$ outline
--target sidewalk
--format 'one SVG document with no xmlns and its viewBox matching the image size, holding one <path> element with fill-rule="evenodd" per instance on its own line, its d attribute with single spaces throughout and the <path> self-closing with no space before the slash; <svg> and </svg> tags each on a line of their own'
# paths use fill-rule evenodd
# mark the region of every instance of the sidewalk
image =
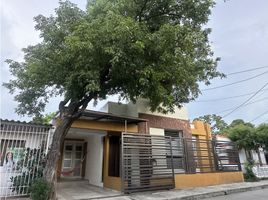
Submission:
<svg viewBox="0 0 268 200">
<path fill-rule="evenodd" d="M 218 196 L 229 195 L 227 194 L 237 193 L 268 188 L 268 180 L 264 180 L 266 181 L 254 182 L 249 182 L 229 184 L 213 186 L 204 187 L 188 189 L 180 190 L 161 191 L 153 192 L 140 193 L 128 195 L 116 196 L 108 198 L 99 198 L 97 199 L 110 200 L 192 200 L 208 198 Z M 90 200 L 95 198 L 90 198 L 88 199 L 82 199 L 85 200 Z"/>
</svg>

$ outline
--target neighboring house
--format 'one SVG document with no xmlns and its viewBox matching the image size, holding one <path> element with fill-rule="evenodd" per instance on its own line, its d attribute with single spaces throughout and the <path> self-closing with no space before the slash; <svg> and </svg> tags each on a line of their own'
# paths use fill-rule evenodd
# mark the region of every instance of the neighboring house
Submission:
<svg viewBox="0 0 268 200">
<path fill-rule="evenodd" d="M 34 156 L 29 155 L 27 160 L 25 160 L 26 151 L 31 152 L 41 151 L 45 154 L 48 150 L 48 139 L 52 136 L 51 131 L 51 126 L 32 123 L 21 122 L 17 121 L 4 120 L 0 119 L 0 178 L 0 197 L 15 196 L 21 194 L 27 193 L 28 187 L 28 181 L 20 180 L 22 184 L 18 186 L 17 191 L 19 190 L 19 192 L 13 191 L 16 188 L 12 186 L 11 178 L 18 176 L 22 174 L 22 172 L 28 173 L 26 166 L 30 166 L 33 162 L 33 158 L 35 158 L 35 161 L 39 163 L 41 162 L 41 156 Z M 36 168 L 29 177 L 30 179 L 34 177 L 37 173 Z M 27 184 L 23 184 L 24 181 Z"/>
<path fill-rule="evenodd" d="M 243 170 L 244 168 L 244 164 L 245 164 L 247 160 L 247 156 L 252 159 L 254 160 L 256 165 L 260 165 L 260 161 L 258 155 L 258 153 L 254 150 L 249 151 L 246 155 L 246 153 L 245 149 L 240 149 L 239 152 L 240 163 L 241 163 Z M 265 152 L 264 152 L 263 148 L 259 148 L 260 156 L 262 164 L 262 165 L 266 165 L 268 164 L 265 156 Z M 216 140 L 221 141 L 227 141 L 227 142 L 231 141 L 228 137 L 220 135 L 216 135 Z"/>
<path fill-rule="evenodd" d="M 243 176 L 240 170 L 240 164 L 237 159 L 230 165 L 224 162 L 228 155 L 221 157 L 219 151 L 224 152 L 230 147 L 229 143 L 216 143 L 211 140 L 210 126 L 196 121 L 191 125 L 189 121 L 186 107 L 176 108 L 174 113 L 164 114 L 156 112 L 152 113 L 149 109 L 148 102 L 144 100 L 139 100 L 135 104 L 131 103 L 127 104 L 121 104 L 109 102 L 99 111 L 86 110 L 80 118 L 73 123 L 66 137 L 62 148 L 57 170 L 59 180 L 63 181 L 84 179 L 93 185 L 121 191 L 126 193 L 149 190 L 178 188 L 179 189 L 185 188 L 220 184 L 236 182 L 243 182 Z M 50 136 L 47 135 L 47 143 L 51 142 Z M 36 146 L 41 145 L 37 141 Z M 1 131 L 1 137 L 4 135 Z"/>
</svg>

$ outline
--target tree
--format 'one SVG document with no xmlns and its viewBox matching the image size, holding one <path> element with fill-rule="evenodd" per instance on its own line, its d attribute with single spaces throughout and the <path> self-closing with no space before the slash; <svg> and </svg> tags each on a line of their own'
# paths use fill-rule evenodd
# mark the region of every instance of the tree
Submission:
<svg viewBox="0 0 268 200">
<path fill-rule="evenodd" d="M 56 115 L 56 112 L 50 112 L 52 113 L 48 113 L 44 115 L 40 115 L 34 116 L 33 120 L 32 121 L 32 122 L 37 123 L 44 124 L 48 124 L 46 125 L 50 124 L 53 119 Z"/>
<path fill-rule="evenodd" d="M 245 149 L 247 160 L 250 160 L 251 158 L 250 150 L 255 150 L 256 146 L 255 139 L 255 131 L 253 127 L 247 126 L 243 124 L 238 124 L 228 129 L 227 134 L 228 132 L 228 137 L 234 142 L 235 142 L 239 149 Z"/>
<path fill-rule="evenodd" d="M 223 134 L 225 129 L 229 126 L 228 125 L 222 118 L 223 117 L 213 114 L 211 115 L 207 115 L 201 116 L 195 119 L 196 120 L 200 120 L 205 122 L 206 123 L 210 124 L 211 128 L 213 134 Z"/>
<path fill-rule="evenodd" d="M 4 85 L 12 92 L 18 92 L 14 99 L 19 102 L 16 112 L 23 115 L 39 115 L 44 109 L 50 97 L 61 95 L 64 99 L 59 103 L 60 121 L 55 131 L 44 175 L 49 183 L 55 184 L 57 161 L 59 157 L 59 150 L 70 127 L 74 120 L 78 119 L 86 108 L 89 102 L 104 99 L 109 95 L 119 94 L 121 99 L 126 99 L 134 102 L 139 98 L 145 98 L 149 100 L 151 111 L 157 110 L 163 112 L 174 111 L 174 108 L 197 98 L 200 92 L 198 83 L 203 82 L 209 85 L 212 78 L 225 76 L 218 72 L 216 67 L 218 59 L 214 57 L 209 43 L 208 36 L 211 30 L 204 27 L 211 12 L 211 8 L 214 4 L 213 0 L 196 1 L 192 0 L 167 0 L 163 1 L 149 0 L 90 0 L 85 12 L 68 1 L 60 1 L 55 16 L 46 17 L 41 15 L 35 17 L 36 27 L 43 41 L 38 44 L 24 49 L 24 62 L 18 62 L 11 60 L 6 60 L 15 79 Z M 55 198 L 55 192 L 52 192 L 51 198 Z"/>
<path fill-rule="evenodd" d="M 236 119 L 235 121 L 234 119 L 228 127 L 231 128 L 236 126 L 237 125 L 241 125 L 241 124 L 249 127 L 254 128 L 254 124 L 253 124 L 249 122 L 244 122 L 244 120 L 240 119 Z"/>
<path fill-rule="evenodd" d="M 257 135 L 258 133 L 258 138 L 259 142 L 263 148 L 267 151 L 268 151 L 268 124 L 262 123 L 264 124 L 260 124 L 256 129 Z"/>
</svg>

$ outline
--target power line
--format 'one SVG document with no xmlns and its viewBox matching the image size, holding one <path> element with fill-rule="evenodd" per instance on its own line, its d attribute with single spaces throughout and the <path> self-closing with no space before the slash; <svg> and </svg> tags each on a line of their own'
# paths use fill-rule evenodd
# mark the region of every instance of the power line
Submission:
<svg viewBox="0 0 268 200">
<path fill-rule="evenodd" d="M 221 101 L 231 99 L 237 98 L 241 97 L 248 96 L 251 94 L 253 94 L 256 92 L 250 92 L 252 93 L 248 93 L 240 95 L 233 96 L 221 98 L 210 99 L 204 100 L 198 100 L 193 102 L 208 102 Z M 263 89 L 265 90 L 261 90 L 263 91 L 267 91 L 268 89 Z"/>
<path fill-rule="evenodd" d="M 236 84 L 250 80 L 251 80 L 258 77 L 263 75 L 267 73 L 268 73 L 268 71 L 266 71 L 264 72 L 249 78 L 238 81 L 231 83 L 219 86 L 209 88 L 200 90 L 203 91 L 205 91 L 212 90 L 225 87 Z"/>
<path fill-rule="evenodd" d="M 268 68 L 268 66 L 264 66 L 262 67 L 258 67 L 245 70 L 241 71 L 233 72 L 225 75 L 228 76 L 238 74 L 248 72 L 257 70 L 265 68 Z"/>
<path fill-rule="evenodd" d="M 243 107 L 249 105 L 259 102 L 266 100 L 268 100 L 268 97 L 260 99 L 259 100 L 253 101 L 244 105 L 243 106 Z M 230 110 L 232 110 L 236 107 L 234 107 L 220 111 L 214 114 L 220 114 Z"/>
<path fill-rule="evenodd" d="M 267 110 L 266 112 L 265 112 L 260 115 L 259 115 L 249 122 L 252 122 L 267 114 L 268 112 Z"/>
<path fill-rule="evenodd" d="M 228 116 L 243 106 L 253 98 L 260 92 L 268 85 L 268 82 L 266 83 L 258 90 L 251 96 L 245 101 L 234 109 L 228 113 L 223 116 L 222 118 L 224 118 Z"/>
</svg>

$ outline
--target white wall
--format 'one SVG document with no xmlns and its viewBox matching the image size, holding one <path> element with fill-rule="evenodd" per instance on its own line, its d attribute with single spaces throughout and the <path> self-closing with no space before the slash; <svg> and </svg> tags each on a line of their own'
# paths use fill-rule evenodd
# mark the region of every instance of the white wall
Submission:
<svg viewBox="0 0 268 200">
<path fill-rule="evenodd" d="M 85 179 L 88 179 L 89 183 L 93 185 L 100 186 L 102 187 L 103 186 L 102 177 L 103 157 L 103 136 L 99 135 L 95 134 L 97 135 L 90 135 L 87 139 L 87 157 L 86 164 Z"/>
<path fill-rule="evenodd" d="M 156 128 L 150 128 L 150 135 L 154 135 L 163 136 L 165 135 L 165 130 L 164 129 Z"/>
</svg>

